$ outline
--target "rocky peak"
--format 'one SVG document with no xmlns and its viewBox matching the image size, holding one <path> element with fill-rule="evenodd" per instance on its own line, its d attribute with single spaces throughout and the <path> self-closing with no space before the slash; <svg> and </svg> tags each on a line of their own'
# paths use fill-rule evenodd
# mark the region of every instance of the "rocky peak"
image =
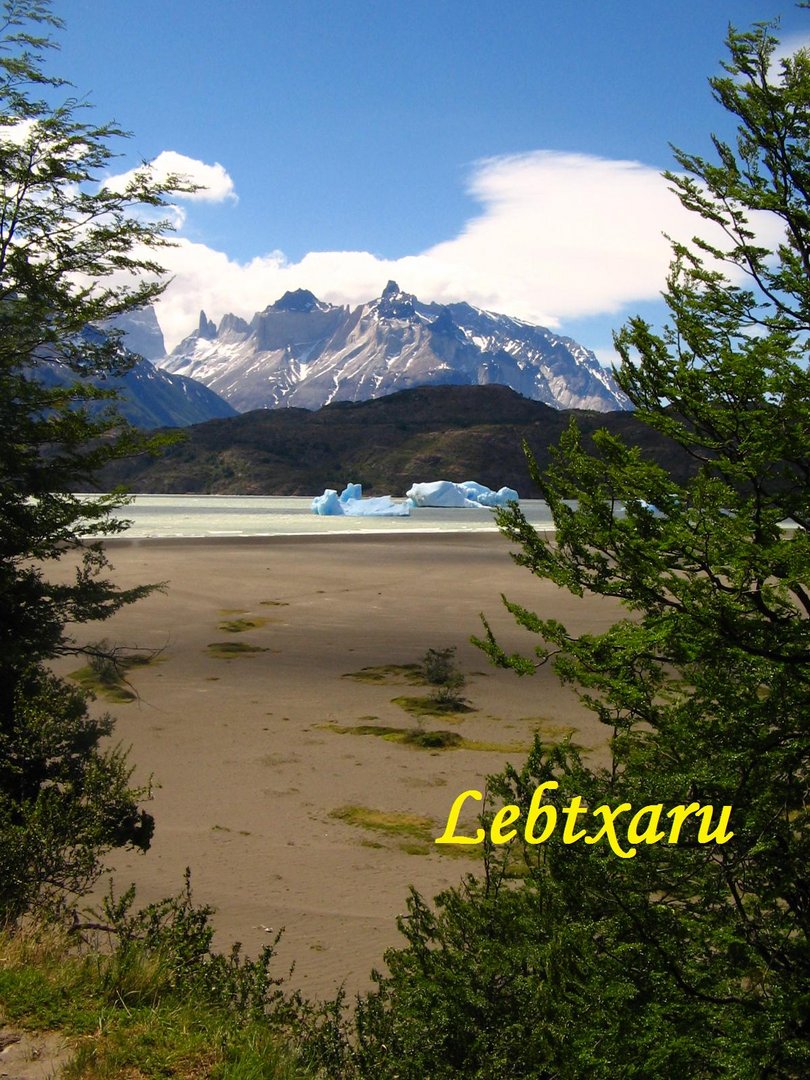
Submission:
<svg viewBox="0 0 810 1080">
<path fill-rule="evenodd" d="M 248 323 L 243 319 L 231 313 L 224 315 L 219 325 L 218 334 L 221 335 L 231 331 L 243 334 L 247 333 L 249 328 Z"/>
<path fill-rule="evenodd" d="M 309 312 L 321 306 L 317 298 L 309 290 L 299 289 L 292 291 L 288 291 L 270 307 L 274 311 L 299 312 Z"/>
<path fill-rule="evenodd" d="M 200 312 L 197 336 L 202 339 L 207 340 L 214 340 L 217 335 L 217 331 L 216 324 L 207 318 L 205 313 L 202 309 Z"/>
<path fill-rule="evenodd" d="M 377 310 L 380 317 L 384 319 L 409 319 L 414 316 L 416 299 L 414 295 L 403 292 L 395 281 L 389 280 L 377 304 Z"/>
</svg>

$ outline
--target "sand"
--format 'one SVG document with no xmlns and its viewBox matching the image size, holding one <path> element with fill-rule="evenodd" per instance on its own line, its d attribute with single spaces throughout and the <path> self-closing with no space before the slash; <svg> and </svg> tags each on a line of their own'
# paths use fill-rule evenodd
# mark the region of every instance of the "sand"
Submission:
<svg viewBox="0 0 810 1080">
<path fill-rule="evenodd" d="M 530 679 L 495 669 L 469 641 L 484 611 L 507 649 L 530 650 L 535 640 L 517 627 L 500 602 L 501 592 L 580 631 L 608 626 L 620 611 L 613 602 L 573 598 L 511 562 L 508 543 L 499 535 L 438 535 L 252 539 L 217 541 L 120 541 L 108 546 L 118 584 L 165 581 L 168 589 L 122 611 L 108 622 L 80 628 L 82 640 L 108 639 L 123 645 L 162 650 L 157 662 L 130 673 L 139 700 L 126 704 L 95 703 L 117 717 L 116 737 L 130 747 L 135 780 L 154 779 L 155 839 L 147 855 L 116 852 L 110 858 L 117 889 L 134 882 L 144 903 L 179 891 L 188 865 L 196 901 L 215 906 L 216 944 L 225 949 L 236 939 L 253 955 L 284 927 L 275 973 L 284 974 L 294 961 L 292 984 L 314 997 L 330 996 L 342 983 L 351 994 L 369 986 L 371 968 L 381 967 L 385 948 L 404 943 L 395 926 L 411 885 L 430 898 L 479 865 L 417 836 L 369 829 L 332 815 L 349 806 L 428 818 L 439 836 L 454 797 L 466 789 L 483 789 L 487 775 L 523 761 L 536 728 L 551 742 L 573 728 L 580 745 L 603 748 L 606 732 L 546 666 Z M 392 698 L 428 694 L 389 675 L 381 684 L 346 677 L 365 668 L 416 663 L 428 648 L 454 647 L 468 682 L 463 691 L 474 710 L 453 721 L 428 719 L 424 726 L 458 731 L 464 738 L 515 749 L 429 751 L 368 735 L 336 732 L 335 727 L 377 726 L 414 727 L 417 723 Z M 208 647 L 223 641 L 264 650 L 222 659 Z M 247 629 L 220 629 L 238 619 L 259 624 Z M 75 658 L 58 664 L 62 673 L 78 666 Z"/>
</svg>

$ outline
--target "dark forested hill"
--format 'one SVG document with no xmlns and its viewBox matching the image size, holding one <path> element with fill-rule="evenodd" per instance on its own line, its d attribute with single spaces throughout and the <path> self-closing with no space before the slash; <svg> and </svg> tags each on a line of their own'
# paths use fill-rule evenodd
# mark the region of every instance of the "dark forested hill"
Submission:
<svg viewBox="0 0 810 1080">
<path fill-rule="evenodd" d="M 560 411 L 522 396 L 504 386 L 425 386 L 369 401 L 336 403 L 312 412 L 295 408 L 254 411 L 231 418 L 193 425 L 186 429 L 186 439 L 159 458 L 136 458 L 121 462 L 101 476 L 100 487 L 122 482 L 136 492 L 308 495 L 352 481 L 362 483 L 367 494 L 403 494 L 412 483 L 446 478 L 457 482 L 472 479 L 496 488 L 508 484 L 524 498 L 538 494 L 529 476 L 521 444 L 525 438 L 542 466 L 549 461 L 549 447 L 555 444 L 573 416 L 586 436 L 602 427 L 621 435 L 681 478 L 692 466 L 682 450 L 648 429 L 627 412 Z"/>
</svg>

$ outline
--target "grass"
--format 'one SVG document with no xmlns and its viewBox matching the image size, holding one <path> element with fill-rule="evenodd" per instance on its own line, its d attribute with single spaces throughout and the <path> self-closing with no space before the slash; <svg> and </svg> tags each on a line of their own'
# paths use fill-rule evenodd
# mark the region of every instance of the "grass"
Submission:
<svg viewBox="0 0 810 1080">
<path fill-rule="evenodd" d="M 104 953 L 78 944 L 54 926 L 31 926 L 22 930 L 0 932 L 0 1024 L 17 1030 L 58 1031 L 72 1048 L 73 1056 L 61 1074 L 66 1080 L 154 1080 L 172 1077 L 182 1080 L 200 1080 L 205 1077 L 221 1080 L 304 1080 L 311 1075 L 300 1068 L 266 1019 L 249 1017 L 178 988 L 160 954 L 132 947 Z M 48 1060 L 41 1058 L 39 1064 L 47 1068 Z"/>
<path fill-rule="evenodd" d="M 354 672 L 344 674 L 342 678 L 349 678 L 359 682 L 382 685 L 412 684 L 423 685 L 424 681 L 421 664 L 394 664 L 366 667 Z"/>
<path fill-rule="evenodd" d="M 362 724 L 346 726 L 329 723 L 317 726 L 337 734 L 367 735 L 382 738 L 388 741 L 423 749 L 452 749 L 506 753 L 528 752 L 531 746 L 525 743 L 501 743 L 469 739 L 451 731 L 432 731 L 416 728 L 406 728 L 383 725 Z"/>
<path fill-rule="evenodd" d="M 234 642 L 221 642 L 209 643 L 207 647 L 210 655 L 215 658 L 229 660 L 239 656 L 247 656 L 270 651 L 266 648 L 252 645 L 246 643 L 233 641 Z"/>
</svg>

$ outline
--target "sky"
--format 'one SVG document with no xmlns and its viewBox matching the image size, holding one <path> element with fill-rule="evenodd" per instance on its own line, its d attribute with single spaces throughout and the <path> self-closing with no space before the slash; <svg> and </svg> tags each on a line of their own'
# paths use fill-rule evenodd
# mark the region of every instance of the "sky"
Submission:
<svg viewBox="0 0 810 1080">
<path fill-rule="evenodd" d="M 710 155 L 712 132 L 730 137 L 730 119 L 713 100 L 707 78 L 720 72 L 727 29 L 777 19 L 785 51 L 810 43 L 810 13 L 783 0 L 355 0 L 55 0 L 53 10 L 66 22 L 48 66 L 94 107 L 94 121 L 114 120 L 130 133 L 103 182 L 113 185 L 142 162 L 189 176 L 205 188 L 173 205 L 177 246 L 161 255 L 173 278 L 157 310 L 169 349 L 196 327 L 201 308 L 216 321 L 229 311 L 248 318 L 294 288 L 308 288 L 323 300 L 354 306 L 378 296 L 390 278 L 425 301 L 461 301 L 536 322 L 576 339 L 608 363 L 614 358 L 611 333 L 636 313 L 659 325 L 666 313 L 659 299 L 671 253 L 663 234 L 687 239 L 696 229 L 659 174 L 674 165 L 671 146 Z"/>
</svg>

